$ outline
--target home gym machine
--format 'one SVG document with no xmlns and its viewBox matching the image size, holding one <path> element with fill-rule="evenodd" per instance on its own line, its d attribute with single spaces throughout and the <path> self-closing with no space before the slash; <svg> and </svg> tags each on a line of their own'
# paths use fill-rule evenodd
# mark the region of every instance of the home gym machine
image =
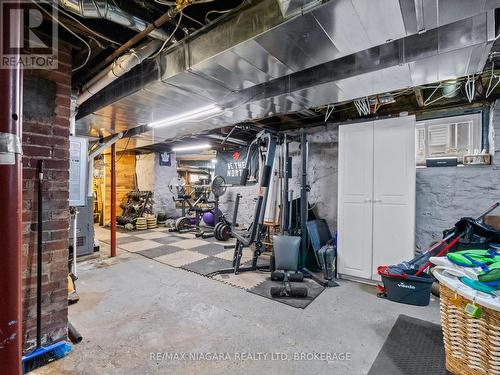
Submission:
<svg viewBox="0 0 500 375">
<path fill-rule="evenodd" d="M 235 226 L 241 195 L 237 194 L 234 209 L 231 229 L 232 235 L 236 240 L 233 258 L 232 268 L 217 271 L 212 274 L 218 274 L 231 273 L 238 274 L 239 272 L 252 271 L 259 269 L 268 270 L 270 266 L 258 267 L 258 258 L 266 248 L 262 241 L 264 237 L 264 224 L 265 210 L 267 202 L 278 140 L 278 134 L 262 130 L 256 137 L 249 146 L 245 166 L 242 172 L 241 181 L 241 185 L 246 186 L 249 175 L 250 156 L 254 148 L 258 148 L 265 149 L 265 156 L 260 173 L 257 198 L 254 211 L 254 220 L 247 231 L 239 231 L 235 230 Z M 255 244 L 251 267 L 241 267 L 241 261 L 243 248 L 251 245 Z"/>
<path fill-rule="evenodd" d="M 284 281 L 284 288 L 273 290 L 274 295 L 290 296 L 290 281 L 300 281 L 301 277 L 309 278 L 323 286 L 335 286 L 336 283 L 327 280 L 321 275 L 308 269 L 307 260 L 309 245 L 307 223 L 309 215 L 308 196 L 310 189 L 307 178 L 308 160 L 308 144 L 306 132 L 302 130 L 298 136 L 290 136 L 286 134 L 263 131 L 259 133 L 248 148 L 257 147 L 265 148 L 265 160 L 261 169 L 258 190 L 258 197 L 255 205 L 253 222 L 247 232 L 235 231 L 233 219 L 233 237 L 237 240 L 235 245 L 232 268 L 218 271 L 213 274 L 236 273 L 259 270 L 278 271 L 271 274 L 272 279 Z M 270 264 L 265 266 L 258 266 L 258 258 L 266 248 L 262 241 L 264 237 L 264 220 L 276 151 L 278 144 L 282 145 L 280 159 L 281 163 L 278 174 L 282 181 L 281 214 L 281 221 L 280 234 L 282 238 L 286 237 L 293 242 L 296 266 L 289 269 L 282 269 L 276 268 L 275 259 L 277 249 L 274 249 Z M 292 161 L 289 151 L 290 142 L 299 142 L 300 146 L 301 170 L 299 214 L 293 224 L 293 194 L 289 189 L 289 181 L 292 176 L 291 169 Z M 241 267 L 242 249 L 255 243 L 255 247 L 251 265 L 247 267 Z M 249 149 L 245 168 L 242 174 L 242 185 L 246 184 L 248 176 L 248 157 L 251 153 Z M 233 218 L 237 215 L 239 199 L 237 196 L 235 204 Z M 307 293 L 303 289 L 298 291 L 297 296 L 303 296 Z M 290 253 L 291 246 L 285 246 L 285 253 Z"/>
<path fill-rule="evenodd" d="M 223 241 L 227 241 L 231 236 L 231 226 L 219 209 L 219 200 L 221 196 L 225 194 L 227 187 L 232 186 L 226 184 L 224 178 L 220 176 L 216 176 L 209 185 L 196 185 L 191 186 L 198 190 L 197 199 L 193 204 L 191 201 L 192 195 L 187 193 L 188 186 L 183 178 L 175 177 L 169 182 L 169 189 L 173 195 L 174 202 L 181 202 L 182 216 L 175 221 L 175 225 L 172 231 L 176 231 L 181 233 L 192 232 L 196 232 L 197 237 L 205 238 L 214 237 L 218 240 Z M 205 228 L 200 225 L 203 220 L 209 227 Z M 209 197 L 212 193 L 215 199 L 210 202 Z M 188 214 L 194 214 L 194 216 L 188 216 Z"/>
</svg>

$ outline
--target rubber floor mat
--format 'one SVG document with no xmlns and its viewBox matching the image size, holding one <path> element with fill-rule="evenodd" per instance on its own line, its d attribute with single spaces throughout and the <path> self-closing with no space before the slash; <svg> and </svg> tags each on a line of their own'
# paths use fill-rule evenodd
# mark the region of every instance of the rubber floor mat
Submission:
<svg viewBox="0 0 500 375">
<path fill-rule="evenodd" d="M 371 368 L 368 375 L 444 375 L 451 374 L 446 370 L 445 363 L 445 355 L 441 326 L 429 322 L 403 315 L 400 315 L 398 318 Z"/>
<path fill-rule="evenodd" d="M 268 278 L 263 282 L 252 288 L 247 291 L 270 299 L 274 301 L 280 302 L 296 308 L 300 308 L 304 309 L 317 297 L 322 293 L 325 288 L 313 281 L 309 279 L 305 279 L 304 282 L 297 283 L 293 282 L 291 286 L 298 286 L 307 287 L 308 291 L 308 296 L 304 298 L 293 298 L 287 297 L 273 298 L 270 293 L 271 287 L 276 286 L 283 286 L 283 282 L 273 281 Z"/>
</svg>

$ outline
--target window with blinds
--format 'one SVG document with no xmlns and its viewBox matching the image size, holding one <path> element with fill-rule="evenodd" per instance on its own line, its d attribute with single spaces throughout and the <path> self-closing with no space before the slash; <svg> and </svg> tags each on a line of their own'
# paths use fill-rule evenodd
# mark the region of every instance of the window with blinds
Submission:
<svg viewBox="0 0 500 375">
<path fill-rule="evenodd" d="M 425 166 L 427 158 L 452 157 L 457 157 L 459 165 L 463 163 L 463 157 L 466 155 L 479 154 L 481 151 L 482 129 L 482 117 L 481 113 L 467 115 L 450 117 L 421 121 L 417 122 L 416 131 L 416 156 L 417 166 Z"/>
</svg>

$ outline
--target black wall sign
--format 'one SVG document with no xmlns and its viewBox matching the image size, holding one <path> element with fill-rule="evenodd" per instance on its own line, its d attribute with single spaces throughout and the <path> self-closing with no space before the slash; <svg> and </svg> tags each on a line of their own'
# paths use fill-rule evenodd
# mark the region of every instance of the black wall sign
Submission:
<svg viewBox="0 0 500 375">
<path fill-rule="evenodd" d="M 245 167 L 245 163 L 247 156 L 248 148 L 243 148 L 232 152 L 217 152 L 217 163 L 215 167 L 215 175 L 219 175 L 223 177 L 227 184 L 236 185 L 241 185 L 241 179 L 242 171 Z M 257 182 L 258 177 L 259 159 L 259 151 L 254 147 L 250 160 L 250 177 L 248 183 Z"/>
<path fill-rule="evenodd" d="M 159 162 L 160 166 L 171 166 L 171 154 L 166 152 L 162 152 L 164 153 L 159 153 L 160 159 L 159 157 Z"/>
</svg>

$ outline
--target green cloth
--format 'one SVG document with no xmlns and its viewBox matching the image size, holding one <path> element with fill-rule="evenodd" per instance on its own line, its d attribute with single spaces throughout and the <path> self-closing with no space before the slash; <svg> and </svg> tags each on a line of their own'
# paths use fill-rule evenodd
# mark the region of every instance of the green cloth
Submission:
<svg viewBox="0 0 500 375">
<path fill-rule="evenodd" d="M 488 265 L 489 271 L 490 272 L 481 272 L 478 276 L 478 280 L 482 282 L 489 282 L 500 281 L 500 262 L 498 262 L 489 266 Z"/>
<path fill-rule="evenodd" d="M 480 268 L 483 270 L 478 273 L 478 280 L 481 282 L 491 282 L 500 281 L 500 253 L 492 250 L 469 250 L 471 249 L 448 253 L 447 255 L 448 259 L 455 264 L 464 267 L 475 267 Z"/>
</svg>

